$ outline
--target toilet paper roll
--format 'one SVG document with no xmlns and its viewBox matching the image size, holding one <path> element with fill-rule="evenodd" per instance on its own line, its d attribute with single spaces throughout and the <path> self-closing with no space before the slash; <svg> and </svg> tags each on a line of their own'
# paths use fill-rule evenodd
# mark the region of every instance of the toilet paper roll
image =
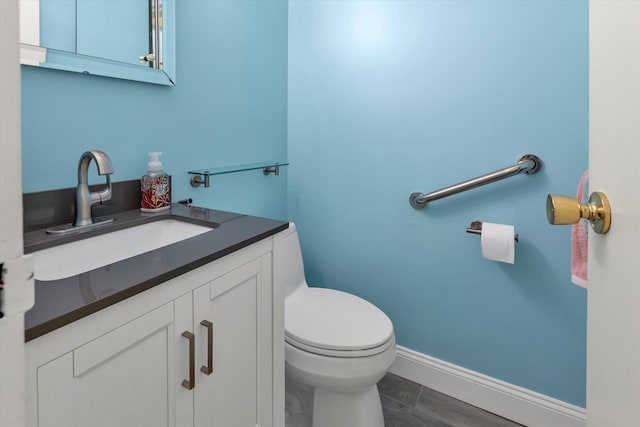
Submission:
<svg viewBox="0 0 640 427">
<path fill-rule="evenodd" d="M 483 257 L 490 260 L 514 264 L 515 252 L 514 225 L 499 224 L 483 222 L 482 226 L 481 241 L 481 248 Z"/>
</svg>

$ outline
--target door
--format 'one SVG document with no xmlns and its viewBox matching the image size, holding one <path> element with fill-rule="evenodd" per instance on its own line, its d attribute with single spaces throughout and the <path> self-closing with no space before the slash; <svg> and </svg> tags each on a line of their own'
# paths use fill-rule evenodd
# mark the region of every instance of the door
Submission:
<svg viewBox="0 0 640 427">
<path fill-rule="evenodd" d="M 0 293 L 0 310 L 4 315 L 0 320 L 0 427 L 17 427 L 24 426 L 25 409 L 24 404 L 24 312 L 33 305 L 33 281 L 31 277 L 32 270 L 28 257 L 23 257 L 22 224 L 22 211 L 20 149 L 20 69 L 19 63 L 18 0 L 0 0 L 0 267 L 0 279 L 3 289 Z"/>
<path fill-rule="evenodd" d="M 600 235 L 590 232 L 589 239 L 587 373 L 587 423 L 589 427 L 638 426 L 640 418 L 640 281 L 640 185 L 640 32 L 640 2 L 590 0 L 590 25 L 590 191 L 604 191 L 608 197 L 612 208 L 612 226 L 608 234 Z"/>
<path fill-rule="evenodd" d="M 175 328 L 174 303 L 170 302 L 147 313 L 37 368 L 37 426 L 42 427 L 175 427 L 174 410 L 174 374 Z"/>
<path fill-rule="evenodd" d="M 259 355 L 261 343 L 258 337 L 264 334 L 263 328 L 270 328 L 261 317 L 261 299 L 262 280 L 260 259 L 257 259 L 230 272 L 195 290 L 193 311 L 196 340 L 196 361 L 197 373 L 194 398 L 194 427 L 252 427 L 262 424 L 259 418 L 260 391 L 258 381 L 258 376 L 263 368 Z"/>
</svg>

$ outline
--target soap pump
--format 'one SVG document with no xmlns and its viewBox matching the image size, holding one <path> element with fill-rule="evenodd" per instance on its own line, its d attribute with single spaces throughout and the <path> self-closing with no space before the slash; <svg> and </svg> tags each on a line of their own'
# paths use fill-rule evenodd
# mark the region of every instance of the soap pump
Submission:
<svg viewBox="0 0 640 427">
<path fill-rule="evenodd" d="M 171 200 L 170 181 L 169 175 L 162 170 L 162 164 L 159 159 L 161 152 L 149 152 L 150 159 L 148 163 L 148 171 L 141 179 L 141 190 L 142 194 L 141 207 L 141 211 L 146 212 L 155 212 L 164 211 L 170 209 Z"/>
</svg>

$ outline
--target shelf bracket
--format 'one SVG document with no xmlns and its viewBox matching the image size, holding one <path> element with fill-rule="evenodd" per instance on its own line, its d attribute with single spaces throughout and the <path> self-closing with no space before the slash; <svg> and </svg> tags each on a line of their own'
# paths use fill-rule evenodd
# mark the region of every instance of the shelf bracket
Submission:
<svg viewBox="0 0 640 427">
<path fill-rule="evenodd" d="M 263 173 L 266 177 L 267 176 L 272 173 L 274 173 L 277 177 L 279 174 L 280 166 L 278 165 L 274 165 L 276 166 L 267 167 L 263 168 Z"/>
<path fill-rule="evenodd" d="M 210 184 L 210 179 L 209 172 L 205 171 L 204 177 L 201 175 L 193 175 L 190 180 L 190 183 L 192 187 L 199 187 L 199 186 L 204 184 L 204 188 L 209 188 Z"/>
</svg>

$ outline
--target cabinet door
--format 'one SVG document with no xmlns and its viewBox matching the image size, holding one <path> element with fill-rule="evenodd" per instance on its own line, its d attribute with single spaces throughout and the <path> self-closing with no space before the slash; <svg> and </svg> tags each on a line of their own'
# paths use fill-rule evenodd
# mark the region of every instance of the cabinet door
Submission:
<svg viewBox="0 0 640 427">
<path fill-rule="evenodd" d="M 258 353 L 261 349 L 258 338 L 263 330 L 269 328 L 260 319 L 262 299 L 262 280 L 260 259 L 256 259 L 195 290 L 193 311 L 196 340 L 197 378 L 194 393 L 194 418 L 196 427 L 253 427 L 260 424 L 259 415 L 258 376 L 263 367 L 259 360 Z M 210 322 L 212 331 L 212 372 L 207 375 L 205 368 L 208 364 L 209 347 L 208 328 L 201 321 Z"/>
<path fill-rule="evenodd" d="M 38 368 L 37 373 L 38 427 L 145 427 L 174 426 L 173 414 L 174 402 L 173 382 L 174 378 L 174 310 L 173 303 L 168 303 Z"/>
</svg>

